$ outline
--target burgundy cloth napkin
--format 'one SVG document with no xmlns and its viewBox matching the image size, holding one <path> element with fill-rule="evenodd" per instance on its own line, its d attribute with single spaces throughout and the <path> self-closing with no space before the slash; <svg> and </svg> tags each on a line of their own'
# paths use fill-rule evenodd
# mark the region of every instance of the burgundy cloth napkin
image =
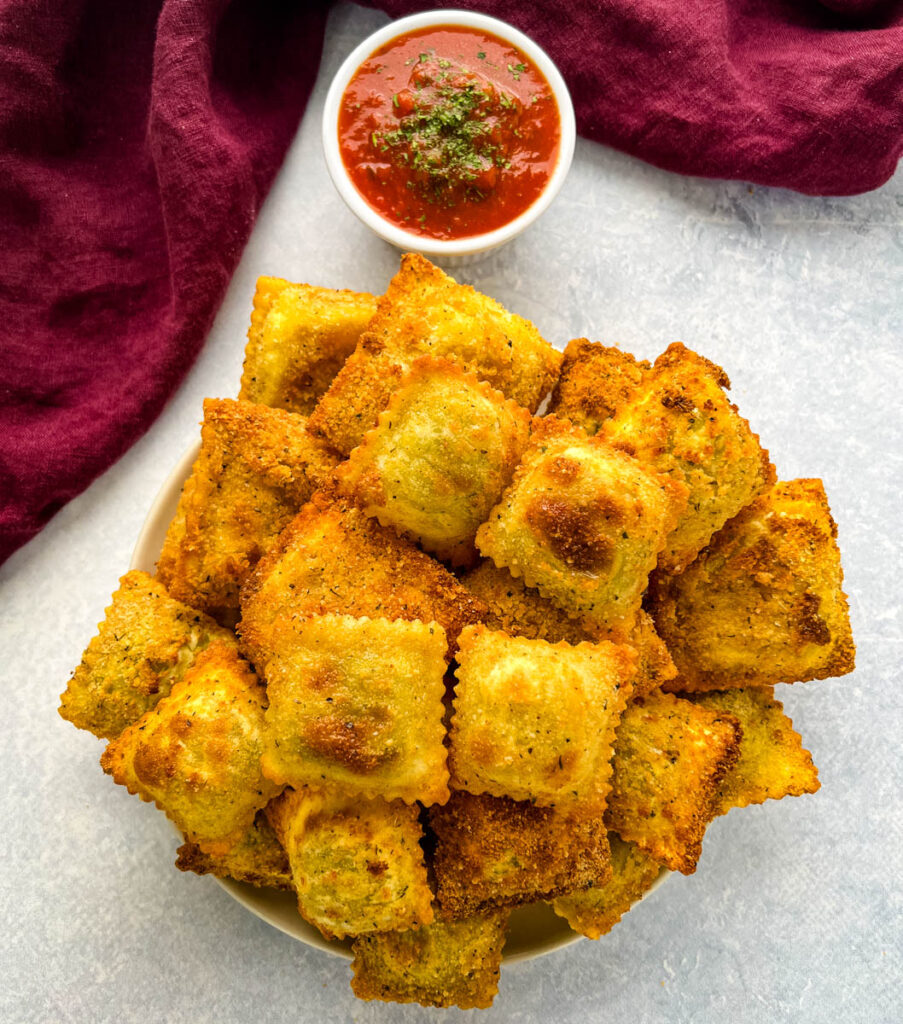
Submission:
<svg viewBox="0 0 903 1024">
<path fill-rule="evenodd" d="M 147 429 L 193 363 L 260 206 L 297 126 L 318 69 L 327 0 L 0 0 L 0 563 L 41 528 L 51 515 L 111 464 Z M 559 64 L 573 93 L 581 133 L 673 171 L 784 186 L 815 194 L 850 194 L 877 187 L 892 174 L 903 145 L 903 12 L 899 3 L 848 0 L 588 0 L 459 0 L 453 5 L 488 12 L 516 24 L 539 41 Z M 438 6 L 413 0 L 381 0 L 373 4 L 395 16 Z"/>
</svg>

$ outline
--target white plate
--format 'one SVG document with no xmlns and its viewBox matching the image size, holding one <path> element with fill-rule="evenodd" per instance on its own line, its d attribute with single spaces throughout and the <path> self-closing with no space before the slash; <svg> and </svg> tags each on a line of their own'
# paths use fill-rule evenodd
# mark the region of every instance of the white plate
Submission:
<svg viewBox="0 0 903 1024">
<path fill-rule="evenodd" d="M 290 893 L 250 886 L 233 880 L 216 878 L 217 882 L 238 902 L 258 917 L 283 932 L 307 944 L 345 958 L 351 958 L 351 941 L 328 941 L 298 914 L 296 898 Z M 507 963 L 530 959 L 564 947 L 582 938 L 546 904 L 539 903 L 517 908 L 512 912 L 503 959 Z M 201 445 L 197 441 L 180 459 L 161 488 L 144 523 L 133 553 L 130 567 L 153 574 L 169 523 L 175 515 L 182 486 L 188 477 Z M 670 873 L 663 872 L 648 892 L 658 887 Z"/>
</svg>

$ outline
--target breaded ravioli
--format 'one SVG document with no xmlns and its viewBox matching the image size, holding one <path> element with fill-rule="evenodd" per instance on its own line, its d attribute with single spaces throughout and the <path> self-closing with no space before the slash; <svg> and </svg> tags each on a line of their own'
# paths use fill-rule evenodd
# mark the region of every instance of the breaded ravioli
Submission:
<svg viewBox="0 0 903 1024">
<path fill-rule="evenodd" d="M 551 903 L 555 913 L 567 920 L 572 929 L 595 941 L 609 932 L 657 880 L 663 869 L 659 862 L 646 854 L 637 845 L 621 840 L 613 831 L 609 836 L 612 875 L 608 882 L 557 898 Z"/>
<path fill-rule="evenodd" d="M 705 830 L 717 811 L 716 802 L 720 782 L 738 761 L 742 731 L 736 718 L 723 712 L 713 711 L 667 694 L 655 693 L 630 701 L 621 718 L 614 749 L 612 784 L 605 816 L 607 827 L 626 841 L 631 841 L 668 868 L 690 874 L 695 871 Z"/>
<path fill-rule="evenodd" d="M 596 640 L 604 636 L 604 630 L 590 619 L 573 619 L 537 591 L 524 585 L 523 581 L 515 578 L 506 570 L 497 567 L 487 558 L 478 567 L 462 576 L 461 581 L 473 593 L 485 602 L 489 610 L 482 622 L 491 629 L 503 631 L 509 635 L 542 640 L 555 643 L 563 641 L 572 644 Z M 633 682 L 633 695 L 640 695 L 658 688 L 676 675 L 676 669 L 664 644 L 658 636 L 650 616 L 641 608 L 625 642 L 636 650 L 638 657 L 636 675 Z"/>
<path fill-rule="evenodd" d="M 337 471 L 340 489 L 355 500 L 367 514 L 420 542 L 425 549 L 454 564 L 466 564 L 475 561 L 474 536 L 512 477 L 529 436 L 531 414 L 446 358 L 426 357 L 416 359 L 374 427 Z"/>
<path fill-rule="evenodd" d="M 354 350 L 361 335 L 376 311 L 377 299 L 371 294 L 317 287 L 307 284 L 295 284 L 275 277 L 260 277 L 257 282 L 245 355 L 239 399 L 306 415 L 312 412 L 319 398 L 328 388 L 346 360 Z"/>
<path fill-rule="evenodd" d="M 672 572 L 682 571 L 724 523 L 752 501 L 756 495 L 775 479 L 773 468 L 756 435 L 723 392 L 731 383 L 721 368 L 676 342 L 657 358 L 653 367 L 612 417 L 602 424 L 599 436 L 643 462 L 685 484 L 689 488 L 688 504 L 658 557 L 659 567 Z"/>
<path fill-rule="evenodd" d="M 216 855 L 224 854 L 239 841 L 260 811 L 281 789 L 266 779 L 261 771 L 266 693 L 250 668 L 230 645 L 215 640 L 198 658 L 171 693 L 108 745 L 101 759 L 102 768 L 130 792 L 155 803 L 200 850 Z"/>
<path fill-rule="evenodd" d="M 362 937 L 354 941 L 352 990 L 359 999 L 404 1003 L 417 1003 L 429 1007 L 487 1008 L 491 1006 L 498 989 L 500 966 L 508 911 L 495 911 L 458 920 L 442 918 L 423 928 Z"/>
<path fill-rule="evenodd" d="M 474 793 L 508 797 L 582 817 L 601 815 L 609 788 L 612 747 L 616 727 L 630 690 L 636 667 L 636 654 L 631 648 L 607 642 L 574 646 L 513 637 L 478 626 L 466 628 L 461 634 L 450 742 L 451 787 Z"/>
<path fill-rule="evenodd" d="M 347 500 L 327 492 L 318 492 L 284 531 L 268 555 L 260 563 L 243 590 L 240 632 L 243 648 L 255 664 L 266 663 L 275 621 L 331 613 L 374 618 L 436 621 L 445 630 L 448 643 L 447 658 L 453 657 L 456 638 L 465 625 L 478 622 L 486 607 L 467 591 L 448 570 L 391 529 L 382 527 Z"/>
<path fill-rule="evenodd" d="M 715 690 L 826 678 L 850 673 L 855 665 L 855 651 L 834 523 L 820 479 L 801 479 L 776 484 L 722 529 L 689 568 L 677 577 L 655 574 L 650 587 L 650 611 L 680 673 L 667 687 L 676 691 Z"/>
<path fill-rule="evenodd" d="M 170 525 L 156 571 L 173 596 L 205 611 L 224 624 L 233 625 L 238 615 L 240 587 L 265 551 L 313 493 L 329 477 L 337 459 L 307 433 L 304 416 L 235 400 L 205 399 L 201 451 L 184 486 L 175 518 Z"/>
<path fill-rule="evenodd" d="M 581 338 L 570 341 L 565 349 L 560 376 L 551 396 L 548 412 L 571 421 L 592 436 L 598 432 L 604 422 L 616 414 L 625 404 L 643 380 L 651 365 L 648 361 L 638 361 L 629 353 Z"/>
<path fill-rule="evenodd" d="M 418 356 L 431 355 L 451 359 L 533 413 L 553 384 L 561 362 L 561 354 L 544 341 L 532 323 L 505 310 L 499 303 L 452 279 L 422 256 L 406 253 L 365 335 L 311 415 L 310 429 L 343 455 L 349 455 L 375 423 L 407 370 Z"/>
<path fill-rule="evenodd" d="M 482 620 L 490 629 L 503 631 L 512 636 L 546 640 L 551 643 L 564 642 L 575 644 L 599 638 L 605 631 L 589 618 L 573 618 L 551 601 L 545 598 L 535 589 L 526 586 L 522 579 L 515 578 L 507 569 L 497 567 L 489 558 L 482 560 L 477 567 L 461 576 L 463 585 L 486 604 L 488 612 Z"/>
<path fill-rule="evenodd" d="M 155 705 L 184 675 L 199 653 L 214 639 L 237 646 L 234 635 L 207 616 L 170 597 L 165 587 L 142 571 L 134 570 L 122 577 L 97 635 L 92 639 L 61 698 L 59 714 L 77 727 L 90 731 L 100 738 L 113 739 Z"/>
<path fill-rule="evenodd" d="M 293 891 L 294 887 L 288 857 L 268 820 L 265 809 L 258 812 L 252 824 L 226 853 L 217 855 L 204 852 L 197 844 L 188 841 L 178 848 L 175 866 L 182 871 L 189 871 L 199 875 L 210 874 L 220 878 L 229 878 L 258 887 L 265 887 Z"/>
<path fill-rule="evenodd" d="M 633 628 L 626 642 L 630 646 L 637 652 L 637 669 L 633 684 L 632 696 L 642 696 L 658 689 L 676 676 L 677 670 L 665 644 L 658 635 L 652 619 L 644 610 L 640 608 Z"/>
<path fill-rule="evenodd" d="M 431 808 L 428 823 L 437 840 L 433 862 L 439 903 L 444 911 L 458 918 L 496 906 L 515 906 L 606 883 L 611 873 L 607 835 L 601 818 L 573 819 L 530 803 L 460 791 L 453 793 L 447 805 Z"/>
<path fill-rule="evenodd" d="M 415 809 L 399 801 L 348 799 L 326 794 L 304 794 L 289 790 L 268 808 L 268 815 L 288 855 L 300 913 L 328 939 L 418 927 L 433 921 L 432 898 L 420 843 L 422 832 Z"/>
<path fill-rule="evenodd" d="M 509 488 L 476 535 L 478 550 L 549 599 L 571 616 L 590 618 L 602 627 L 626 635 L 632 626 L 650 573 L 665 542 L 685 506 L 687 488 L 666 474 L 661 474 L 563 420 L 550 416 L 534 421 L 530 444 Z"/>
<path fill-rule="evenodd" d="M 723 814 L 732 808 L 762 803 L 766 800 L 817 792 L 820 787 L 818 775 L 810 753 L 803 748 L 801 739 L 779 701 L 774 700 L 772 687 L 747 687 L 740 689 L 686 695 L 691 701 L 710 710 L 732 714 L 739 722 L 743 732 L 739 760 L 721 780 L 716 797 L 716 813 Z"/>
<path fill-rule="evenodd" d="M 270 706 L 266 712 L 267 732 L 261 766 L 269 779 L 298 788 L 329 786 L 337 792 L 421 802 L 427 805 L 449 799 L 443 714 L 446 638 L 442 627 L 435 623 L 326 615 L 296 622 L 282 622 L 274 632 L 272 649 L 263 667 Z"/>
</svg>

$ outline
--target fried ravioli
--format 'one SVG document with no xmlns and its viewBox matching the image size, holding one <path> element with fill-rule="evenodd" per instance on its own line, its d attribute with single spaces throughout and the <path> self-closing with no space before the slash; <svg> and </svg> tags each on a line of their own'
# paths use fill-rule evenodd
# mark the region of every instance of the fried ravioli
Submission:
<svg viewBox="0 0 903 1024">
<path fill-rule="evenodd" d="M 491 629 L 503 631 L 512 636 L 546 640 L 551 643 L 566 642 L 572 644 L 597 639 L 603 631 L 590 619 L 574 619 L 534 589 L 526 586 L 521 579 L 514 578 L 505 568 L 499 568 L 489 559 L 483 559 L 478 566 L 461 577 L 462 584 L 488 606 L 488 612 L 482 621 Z"/>
<path fill-rule="evenodd" d="M 609 836 L 612 875 L 608 882 L 555 899 L 552 904 L 555 913 L 567 920 L 572 929 L 595 941 L 609 932 L 657 880 L 663 869 L 659 862 L 646 854 L 636 844 L 625 842 L 612 832 Z"/>
<path fill-rule="evenodd" d="M 604 421 L 599 435 L 644 463 L 686 485 L 689 490 L 688 504 L 658 558 L 658 566 L 666 571 L 679 572 L 689 565 L 715 532 L 775 479 L 774 470 L 758 439 L 723 392 L 731 383 L 721 368 L 676 342 L 657 358 L 652 369 L 612 418 Z"/>
<path fill-rule="evenodd" d="M 439 624 L 325 615 L 294 623 L 280 623 L 274 634 L 272 650 L 263 668 L 269 700 L 263 769 L 269 779 L 298 788 L 330 785 L 336 792 L 430 804 L 449 799 L 443 708 L 446 638 Z"/>
<path fill-rule="evenodd" d="M 239 395 L 239 399 L 306 415 L 312 412 L 319 398 L 328 388 L 346 360 L 354 350 L 361 335 L 376 311 L 377 299 L 374 295 L 293 283 L 273 277 L 262 277 L 257 280 Z"/>
<path fill-rule="evenodd" d="M 268 816 L 288 855 L 300 913 L 328 939 L 429 925 L 434 916 L 420 841 L 422 832 L 415 809 L 399 801 L 344 799 L 334 795 L 304 794 L 288 790 L 268 808 Z"/>
<path fill-rule="evenodd" d="M 63 718 L 101 738 L 113 739 L 157 704 L 184 675 L 199 653 L 214 639 L 236 646 L 235 636 L 207 616 L 170 597 L 165 587 L 144 572 L 135 570 L 122 577 L 97 635 L 92 639 L 61 698 L 59 713 Z"/>
<path fill-rule="evenodd" d="M 263 554 L 315 490 L 328 479 L 338 460 L 307 433 L 304 417 L 264 406 L 230 400 L 206 399 L 204 405 L 201 451 L 183 490 L 175 518 L 170 525 L 156 571 L 173 596 L 207 612 L 223 624 L 233 625 L 237 618 L 240 587 Z"/>
<path fill-rule="evenodd" d="M 601 814 L 608 791 L 614 732 L 631 687 L 637 656 L 631 648 L 606 642 L 574 646 L 515 638 L 479 626 L 467 628 L 461 633 L 453 716 L 450 733 L 451 788 L 530 801 L 541 807 L 554 807 L 561 813 L 589 817 Z"/>
<path fill-rule="evenodd" d="M 374 618 L 435 621 L 445 630 L 448 643 L 447 658 L 453 657 L 456 638 L 465 625 L 478 622 L 486 607 L 465 589 L 444 567 L 389 528 L 384 528 L 346 500 L 325 492 L 318 492 L 284 531 L 268 555 L 262 560 L 243 590 L 240 632 L 243 648 L 254 663 L 265 664 L 275 621 L 332 613 Z"/>
<path fill-rule="evenodd" d="M 544 899 L 607 882 L 611 872 L 606 831 L 600 819 L 575 820 L 555 813 L 552 809 L 495 797 L 457 791 L 445 806 L 431 808 L 429 826 L 437 838 L 433 862 L 439 902 L 445 911 L 458 918 L 496 906 L 512 906 Z"/>
<path fill-rule="evenodd" d="M 566 418 L 592 436 L 598 432 L 604 422 L 612 417 L 624 406 L 652 367 L 648 361 L 638 361 L 630 354 L 615 347 L 609 347 L 580 338 L 570 341 L 565 349 L 560 376 L 552 393 L 548 411 L 560 418 Z"/>
<path fill-rule="evenodd" d="M 606 825 L 623 839 L 634 843 L 663 865 L 688 875 L 695 871 L 705 830 L 716 813 L 716 800 L 721 781 L 739 759 L 742 731 L 736 718 L 726 713 L 709 710 L 667 694 L 656 693 L 630 701 L 620 720 L 614 750 L 612 782 L 605 817 Z"/>
<path fill-rule="evenodd" d="M 574 644 L 601 639 L 605 632 L 590 619 L 573 619 L 537 591 L 524 585 L 523 581 L 512 577 L 507 570 L 498 568 L 487 558 L 478 567 L 462 576 L 461 581 L 468 589 L 487 604 L 489 611 L 482 621 L 489 629 L 502 631 L 511 636 Z M 676 670 L 665 645 L 658 636 L 650 616 L 640 608 L 634 625 L 625 642 L 638 653 L 637 670 L 633 683 L 633 695 L 641 695 L 656 689 L 676 675 Z"/>
<path fill-rule="evenodd" d="M 739 762 L 721 779 L 716 798 L 716 814 L 723 814 L 732 808 L 762 803 L 767 800 L 816 792 L 820 787 L 817 772 L 810 753 L 802 747 L 802 741 L 781 703 L 773 699 L 773 689 L 769 687 L 748 687 L 743 689 L 687 695 L 694 703 L 713 711 L 727 713 L 737 718 L 742 728 Z"/>
<path fill-rule="evenodd" d="M 225 854 L 217 855 L 206 853 L 194 843 L 188 841 L 178 848 L 175 866 L 182 871 L 195 873 L 199 875 L 210 874 L 220 878 L 228 878 L 257 887 L 294 891 L 288 857 L 268 820 L 265 809 L 258 812 L 252 824 Z"/>
<path fill-rule="evenodd" d="M 543 340 L 532 323 L 505 310 L 499 303 L 452 279 L 420 255 L 406 254 L 363 338 L 315 409 L 310 419 L 310 429 L 343 455 L 349 455 L 375 423 L 404 375 L 418 356 L 432 355 L 453 360 L 532 413 L 552 386 L 560 365 L 562 355 Z"/>
<path fill-rule="evenodd" d="M 776 484 L 722 529 L 684 574 L 674 577 L 655 573 L 650 588 L 650 611 L 679 671 L 678 677 L 667 684 L 668 689 L 679 691 L 719 690 L 827 678 L 852 672 L 856 661 L 834 521 L 820 480 L 802 479 Z"/>
<path fill-rule="evenodd" d="M 280 790 L 263 776 L 260 766 L 264 727 L 265 691 L 249 667 L 231 646 L 215 640 L 198 658 L 172 692 L 108 745 L 101 759 L 102 768 L 131 793 L 157 805 L 193 843 L 209 854 L 222 855 L 237 843 L 253 821 L 256 813 Z"/>
<path fill-rule="evenodd" d="M 505 910 L 458 920 L 441 919 L 426 927 L 402 932 L 390 932 L 356 939 L 353 945 L 354 952 L 352 990 L 359 999 L 404 1003 L 417 1003 L 429 1007 L 488 1008 L 497 994 L 502 951 L 508 914 Z"/>
<path fill-rule="evenodd" d="M 355 499 L 368 515 L 376 516 L 381 523 L 420 541 L 425 549 L 456 565 L 475 561 L 474 536 L 509 483 L 529 437 L 530 414 L 448 359 L 426 357 L 415 360 L 375 426 L 337 471 L 341 491 Z"/>
<path fill-rule="evenodd" d="M 508 490 L 477 534 L 477 549 L 574 617 L 586 617 L 624 636 L 632 627 L 651 569 L 683 509 L 687 491 L 682 483 L 655 471 L 568 423 L 551 416 L 534 421 L 530 444 Z"/>
</svg>

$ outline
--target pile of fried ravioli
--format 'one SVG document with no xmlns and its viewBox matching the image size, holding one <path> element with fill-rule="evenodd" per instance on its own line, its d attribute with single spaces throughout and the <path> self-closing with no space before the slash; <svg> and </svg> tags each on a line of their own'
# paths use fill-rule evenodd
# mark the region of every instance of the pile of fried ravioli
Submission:
<svg viewBox="0 0 903 1024">
<path fill-rule="evenodd" d="M 817 791 L 817 772 L 772 687 L 850 673 L 855 659 L 834 523 L 819 479 L 779 480 L 760 441 L 724 394 L 730 383 L 721 368 L 678 343 L 649 364 L 619 349 L 578 338 L 559 353 L 530 323 L 410 254 L 381 298 L 261 277 L 257 285 L 239 397 L 205 400 L 200 449 L 153 575 L 127 572 L 61 701 L 61 716 L 109 741 L 100 763 L 116 782 L 162 809 L 184 835 L 177 867 L 296 893 L 299 913 L 328 939 L 353 938 L 353 990 L 360 998 L 488 1008 L 496 994 L 508 916 L 513 907 L 545 901 L 577 932 L 595 939 L 608 932 L 665 870 L 693 873 L 708 823 L 733 808 Z"/>
</svg>

